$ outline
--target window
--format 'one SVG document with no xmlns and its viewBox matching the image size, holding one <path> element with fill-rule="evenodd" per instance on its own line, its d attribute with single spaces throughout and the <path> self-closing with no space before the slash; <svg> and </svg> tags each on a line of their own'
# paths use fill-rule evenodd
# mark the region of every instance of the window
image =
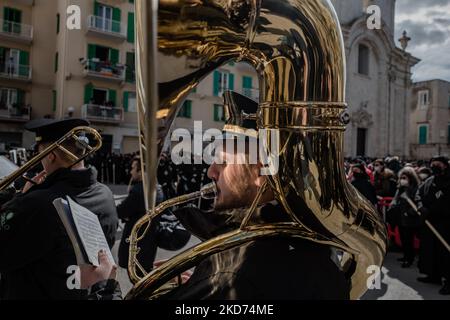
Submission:
<svg viewBox="0 0 450 320">
<path fill-rule="evenodd" d="M 28 52 L 15 49 L 4 48 L 0 47 L 0 72 L 5 73 L 12 76 L 20 76 L 29 77 L 29 54 Z"/>
<path fill-rule="evenodd" d="M 121 32 L 121 9 L 112 7 L 101 4 L 96 1 L 94 3 L 95 27 L 108 32 Z"/>
<path fill-rule="evenodd" d="M 213 92 L 214 96 L 216 96 L 221 97 L 224 91 L 229 90 L 234 90 L 234 74 L 231 73 L 227 71 L 215 71 L 214 74 L 214 85 Z"/>
<path fill-rule="evenodd" d="M 0 109 L 8 109 L 18 102 L 18 89 L 0 88 Z"/>
<path fill-rule="evenodd" d="M 418 92 L 418 105 L 420 109 L 422 109 L 426 108 L 429 104 L 430 103 L 429 90 L 422 90 Z"/>
<path fill-rule="evenodd" d="M 134 92 L 129 92 L 125 91 L 124 94 L 123 101 L 124 111 L 127 112 L 137 112 L 136 103 L 136 93 Z"/>
<path fill-rule="evenodd" d="M 90 83 L 85 86 L 85 94 L 84 98 L 85 104 L 96 105 L 104 106 L 115 107 L 116 105 L 117 92 L 115 90 L 100 88 L 96 88 Z"/>
<path fill-rule="evenodd" d="M 178 115 L 178 117 L 186 118 L 190 118 L 189 119 L 192 117 L 192 101 L 190 100 L 186 100 L 181 109 Z"/>
<path fill-rule="evenodd" d="M 214 121 L 219 122 L 223 122 L 225 121 L 224 106 L 222 105 L 214 104 Z"/>
<path fill-rule="evenodd" d="M 368 47 L 364 44 L 360 44 L 359 46 L 358 55 L 358 73 L 361 74 L 365 75 L 369 75 L 369 56 L 370 52 Z"/>
<path fill-rule="evenodd" d="M 243 89 L 243 95 L 247 96 L 248 98 L 252 98 L 252 89 L 253 91 L 252 80 L 253 80 L 252 77 L 247 76 L 243 76 L 243 83 L 242 81 Z"/>
<path fill-rule="evenodd" d="M 110 48 L 98 45 L 93 45 L 89 44 L 88 47 L 88 59 L 96 59 L 99 61 L 110 61 L 111 56 L 110 52 L 113 50 Z"/>
<path fill-rule="evenodd" d="M 21 34 L 21 23 L 22 13 L 20 10 L 12 8 L 4 7 L 4 15 L 3 30 L 4 32 Z"/>
<path fill-rule="evenodd" d="M 428 143 L 428 124 L 423 124 L 425 125 L 419 125 L 419 144 L 422 145 L 423 145 Z"/>
</svg>

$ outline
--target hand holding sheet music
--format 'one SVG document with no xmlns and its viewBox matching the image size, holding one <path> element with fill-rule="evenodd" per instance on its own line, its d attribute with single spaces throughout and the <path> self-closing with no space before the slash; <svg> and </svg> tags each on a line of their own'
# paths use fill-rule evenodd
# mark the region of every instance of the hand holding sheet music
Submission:
<svg viewBox="0 0 450 320">
<path fill-rule="evenodd" d="M 78 265 L 89 264 L 99 267 L 98 256 L 99 251 L 104 250 L 111 262 L 115 263 L 99 221 L 97 215 L 80 205 L 67 196 L 67 201 L 60 198 L 55 200 L 53 203 L 58 212 L 67 231 L 75 250 Z"/>
</svg>

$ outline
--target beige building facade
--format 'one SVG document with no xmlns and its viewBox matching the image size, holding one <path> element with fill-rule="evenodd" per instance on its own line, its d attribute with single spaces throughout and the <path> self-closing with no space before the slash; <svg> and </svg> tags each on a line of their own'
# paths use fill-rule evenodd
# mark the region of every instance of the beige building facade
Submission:
<svg viewBox="0 0 450 320">
<path fill-rule="evenodd" d="M 0 17 L 2 21 L 0 35 L 0 86 L 1 90 L 0 117 L 0 150 L 22 145 L 28 148 L 32 143 L 32 137 L 22 130 L 24 122 L 30 119 L 46 116 L 57 118 L 73 117 L 84 117 L 91 121 L 93 127 L 101 131 L 104 138 L 104 151 L 128 153 L 138 151 L 138 141 L 134 65 L 134 5 L 132 0 L 62 0 L 54 1 L 42 0 L 26 1 L 0 0 Z M 357 0 L 333 1 L 343 29 L 347 62 L 347 100 L 352 120 L 347 129 L 345 139 L 345 155 L 350 156 L 363 155 L 377 157 L 389 154 L 409 157 L 409 122 L 411 82 L 411 67 L 420 61 L 395 45 L 394 34 L 395 0 Z M 222 92 L 228 88 L 258 100 L 258 79 L 252 68 L 245 64 L 230 63 L 209 75 L 188 98 L 174 124 L 174 128 L 183 128 L 194 134 L 194 121 L 202 121 L 202 131 L 223 126 Z M 368 4 L 376 4 L 382 9 L 382 28 L 378 30 L 368 30 L 365 10 Z M 70 4 L 80 7 L 81 27 L 78 31 L 66 28 L 66 22 L 70 15 L 65 14 Z"/>
<path fill-rule="evenodd" d="M 0 86 L 2 95 L 0 107 L 0 152 L 20 146 L 31 147 L 34 138 L 23 130 L 24 123 L 31 119 L 45 117 L 57 118 L 80 117 L 88 119 L 103 135 L 105 152 L 131 153 L 138 150 L 138 136 L 135 85 L 134 4 L 132 0 L 67 0 L 51 1 L 45 0 L 23 1 L 0 0 L 0 16 L 3 28 L 0 32 Z M 230 63 L 207 77 L 190 96 L 182 108 L 174 126 L 184 128 L 194 134 L 194 120 L 202 120 L 203 131 L 211 128 L 223 128 L 222 92 L 228 88 L 257 99 L 257 81 L 254 73 L 247 65 Z M 80 8 L 81 29 L 66 28 L 66 22 L 72 19 L 74 12 L 65 13 L 70 5 Z"/>
<path fill-rule="evenodd" d="M 345 156 L 356 156 L 383 157 L 387 155 L 395 155 L 405 158 L 409 157 L 410 153 L 408 140 L 409 128 L 412 75 L 411 68 L 417 64 L 420 60 L 401 48 L 397 47 L 398 41 L 394 39 L 395 19 L 395 0 L 332 0 L 341 23 L 347 60 L 347 99 L 351 121 L 347 128 L 345 135 Z M 374 14 L 366 9 L 371 5 L 375 5 L 379 8 L 380 18 L 380 28 L 369 29 L 367 20 Z"/>
<path fill-rule="evenodd" d="M 436 155 L 441 155 L 450 156 L 450 82 L 436 79 L 432 80 L 414 83 L 412 99 L 410 107 L 411 111 L 410 134 L 411 154 L 414 158 L 426 160 Z"/>
</svg>

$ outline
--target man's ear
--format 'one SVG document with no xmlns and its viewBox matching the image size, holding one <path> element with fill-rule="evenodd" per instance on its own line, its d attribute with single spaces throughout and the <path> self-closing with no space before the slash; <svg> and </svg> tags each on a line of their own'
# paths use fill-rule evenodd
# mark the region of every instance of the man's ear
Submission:
<svg viewBox="0 0 450 320">
<path fill-rule="evenodd" d="M 56 160 L 57 156 L 55 152 L 52 152 L 48 154 L 49 159 L 52 163 L 53 162 Z"/>
</svg>

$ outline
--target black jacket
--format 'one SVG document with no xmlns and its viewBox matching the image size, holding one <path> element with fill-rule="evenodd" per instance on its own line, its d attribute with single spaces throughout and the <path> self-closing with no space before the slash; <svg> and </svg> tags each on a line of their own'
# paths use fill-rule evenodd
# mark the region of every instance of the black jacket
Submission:
<svg viewBox="0 0 450 320">
<path fill-rule="evenodd" d="M 450 235 L 450 173 L 445 176 L 437 177 L 433 176 L 427 179 L 419 188 L 416 194 L 416 200 L 418 207 L 424 218 L 428 219 L 443 235 Z"/>
<path fill-rule="evenodd" d="M 130 235 L 133 227 L 140 218 L 145 215 L 146 211 L 143 184 L 142 182 L 137 182 L 131 188 L 128 197 L 119 205 L 117 207 L 118 216 L 125 224 L 118 252 L 119 262 L 119 266 L 123 268 L 128 268 L 129 246 L 130 244 L 126 242 Z M 140 262 L 147 271 L 151 271 L 153 267 L 153 263 L 155 258 L 157 249 L 156 234 L 159 219 L 155 219 L 146 235 L 139 244 L 140 250 L 138 257 Z M 158 204 L 163 201 L 164 196 L 160 187 L 158 185 L 156 203 Z"/>
<path fill-rule="evenodd" d="M 2 206 L 0 213 L 0 271 L 1 275 L 0 290 L 0 299 L 31 299 L 35 300 L 52 299 L 85 299 L 86 292 L 79 290 L 69 290 L 67 285 L 68 279 L 72 274 L 68 273 L 68 267 L 77 265 L 72 245 L 60 219 L 52 203 L 54 199 L 69 196 L 81 205 L 98 215 L 102 227 L 109 245 L 113 246 L 118 223 L 117 214 L 112 193 L 107 187 L 97 182 L 97 172 L 93 167 L 75 172 L 68 169 L 60 169 L 48 176 L 44 183 L 33 187 L 27 193 L 16 195 L 13 199 Z"/>
<path fill-rule="evenodd" d="M 355 178 L 351 183 L 356 189 L 374 205 L 376 205 L 378 201 L 376 192 L 374 187 L 370 182 L 367 175 L 367 178 L 363 178 L 355 177 Z"/>
<path fill-rule="evenodd" d="M 197 266 L 192 276 L 187 283 L 165 295 L 160 299 L 179 300 L 243 300 L 267 299 L 276 300 L 300 300 L 329 299 L 334 300 L 349 299 L 350 289 L 350 282 L 332 260 L 332 252 L 328 246 L 317 244 L 307 240 L 279 236 L 277 237 L 259 239 L 241 246 L 220 252 L 205 259 Z M 231 214 L 217 213 L 204 215 L 191 208 L 183 214 L 179 211 L 175 213 L 180 219 L 188 230 L 206 240 L 212 237 L 235 229 L 244 216 L 247 210 L 233 210 Z M 288 221 L 287 217 L 280 205 L 268 204 L 256 211 L 251 221 L 258 224 Z M 208 226 L 208 233 L 198 231 L 203 227 Z M 197 218 L 200 223 L 194 223 Z"/>
<path fill-rule="evenodd" d="M 399 225 L 399 226 L 407 228 L 415 228 L 419 227 L 420 223 L 420 217 L 406 200 L 402 196 L 405 192 L 408 197 L 413 201 L 417 191 L 417 187 L 400 187 L 397 191 L 391 204 L 386 214 L 387 215 L 386 219 L 393 226 Z"/>
</svg>

